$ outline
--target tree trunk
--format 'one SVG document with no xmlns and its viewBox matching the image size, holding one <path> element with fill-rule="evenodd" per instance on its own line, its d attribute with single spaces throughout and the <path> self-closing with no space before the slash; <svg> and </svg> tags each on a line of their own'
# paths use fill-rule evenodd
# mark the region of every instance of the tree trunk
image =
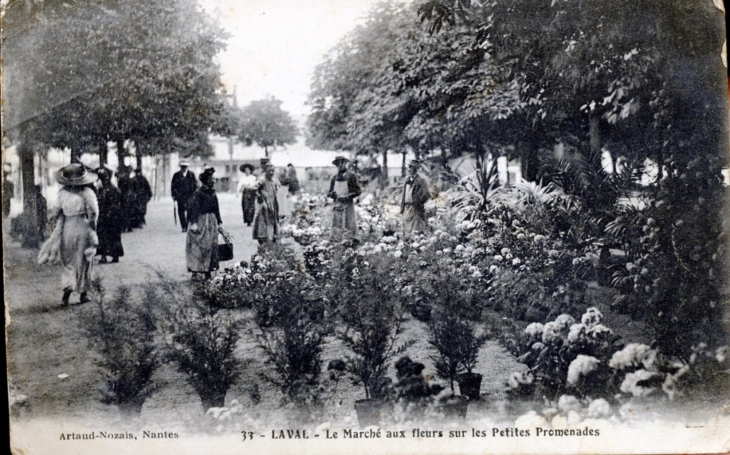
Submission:
<svg viewBox="0 0 730 455">
<path fill-rule="evenodd" d="M 534 140 L 527 140 L 522 143 L 521 164 L 521 170 L 522 178 L 531 182 L 537 181 L 538 177 L 539 162 L 538 155 L 538 146 Z"/>
<path fill-rule="evenodd" d="M 75 148 L 71 150 L 71 155 L 70 162 L 73 163 L 81 163 L 81 151 L 79 148 Z"/>
<path fill-rule="evenodd" d="M 388 153 L 387 149 L 383 151 L 383 163 L 381 175 L 381 185 L 383 188 L 387 186 L 388 180 Z"/>
<path fill-rule="evenodd" d="M 136 172 L 141 174 L 142 170 L 142 155 L 140 151 L 139 150 L 139 145 L 136 152 Z"/>
<path fill-rule="evenodd" d="M 100 144 L 99 153 L 99 161 L 100 167 L 106 167 L 108 160 L 108 150 L 106 142 L 104 142 L 101 146 Z"/>
<path fill-rule="evenodd" d="M 124 159 L 125 155 L 124 144 L 124 140 L 122 139 L 118 139 L 117 138 L 116 143 L 118 162 L 118 168 L 122 167 L 125 164 Z"/>
<path fill-rule="evenodd" d="M 37 199 L 36 201 L 35 180 L 34 151 L 27 143 L 23 142 L 18 149 L 20 160 L 22 183 L 23 212 L 21 216 L 20 228 L 22 237 L 22 246 L 26 248 L 36 248 L 40 245 L 42 238 L 39 228 L 42 222 L 38 218 L 39 211 L 36 209 Z"/>
<path fill-rule="evenodd" d="M 405 176 L 406 174 L 406 156 L 407 152 L 405 151 L 403 152 L 402 153 L 402 163 L 401 176 Z"/>
</svg>

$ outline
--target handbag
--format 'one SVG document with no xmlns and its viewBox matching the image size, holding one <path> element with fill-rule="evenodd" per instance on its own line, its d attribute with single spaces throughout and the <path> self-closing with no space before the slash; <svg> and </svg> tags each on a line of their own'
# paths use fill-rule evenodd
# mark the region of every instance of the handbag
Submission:
<svg viewBox="0 0 730 455">
<path fill-rule="evenodd" d="M 233 247 L 232 240 L 231 236 L 224 231 L 222 231 L 221 234 L 225 242 L 217 244 L 218 253 L 218 257 L 219 261 L 228 261 L 233 259 Z"/>
</svg>

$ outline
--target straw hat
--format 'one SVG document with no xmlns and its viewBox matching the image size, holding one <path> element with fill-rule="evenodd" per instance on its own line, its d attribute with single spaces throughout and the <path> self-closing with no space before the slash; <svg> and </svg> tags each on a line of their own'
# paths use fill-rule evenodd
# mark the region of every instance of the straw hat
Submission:
<svg viewBox="0 0 730 455">
<path fill-rule="evenodd" d="M 350 161 L 349 159 L 345 157 L 340 155 L 335 158 L 332 163 L 336 166 L 338 166 L 340 162 L 344 162 L 346 163 Z"/>
<path fill-rule="evenodd" d="M 94 172 L 88 171 L 84 165 L 79 163 L 73 163 L 58 170 L 55 174 L 55 178 L 61 185 L 70 186 L 80 186 L 89 184 L 94 182 L 98 179 L 98 175 Z"/>
<path fill-rule="evenodd" d="M 188 167 L 190 163 L 186 160 L 183 160 L 179 162 L 179 166 L 182 167 Z"/>
</svg>

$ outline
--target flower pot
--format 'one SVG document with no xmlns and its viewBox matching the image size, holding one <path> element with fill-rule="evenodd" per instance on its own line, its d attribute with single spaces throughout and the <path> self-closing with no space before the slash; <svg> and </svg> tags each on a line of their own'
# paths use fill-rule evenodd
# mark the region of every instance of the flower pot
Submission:
<svg viewBox="0 0 730 455">
<path fill-rule="evenodd" d="M 445 418 L 450 419 L 458 418 L 461 419 L 465 419 L 467 412 L 469 402 L 469 398 L 465 396 L 452 396 L 442 400 L 440 407 L 444 414 Z"/>
<path fill-rule="evenodd" d="M 360 427 L 365 427 L 379 424 L 382 409 L 384 402 L 381 400 L 365 399 L 355 400 L 355 407 Z"/>
<path fill-rule="evenodd" d="M 411 306 L 410 311 L 413 317 L 422 322 L 429 322 L 431 319 L 431 307 L 428 305 L 420 303 L 416 303 Z"/>
<path fill-rule="evenodd" d="M 480 398 L 480 390 L 482 378 L 482 375 L 477 373 L 464 373 L 457 376 L 457 382 L 458 382 L 461 395 L 467 396 L 471 401 L 478 401 Z"/>
</svg>

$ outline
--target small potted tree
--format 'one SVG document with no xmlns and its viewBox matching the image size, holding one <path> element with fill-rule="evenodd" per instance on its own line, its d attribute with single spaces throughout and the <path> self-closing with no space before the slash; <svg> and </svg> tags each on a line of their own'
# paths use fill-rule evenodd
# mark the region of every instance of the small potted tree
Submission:
<svg viewBox="0 0 730 455">
<path fill-rule="evenodd" d="M 356 400 L 355 405 L 361 427 L 377 424 L 381 413 L 381 409 L 391 392 L 391 381 L 387 376 L 388 364 L 393 357 L 405 351 L 408 345 L 396 346 L 397 337 L 402 331 L 402 324 L 404 320 L 404 311 L 395 301 L 391 280 L 386 279 L 389 271 L 387 260 L 365 262 L 360 256 L 355 255 L 343 264 L 340 276 L 348 275 L 348 279 L 341 279 L 339 284 L 341 291 L 337 295 L 342 320 L 345 328 L 337 334 L 353 354 L 347 358 L 346 370 L 353 375 L 355 383 L 363 384 L 366 399 Z"/>
<path fill-rule="evenodd" d="M 454 381 L 458 382 L 461 395 L 465 396 L 472 400 L 480 400 L 481 375 L 473 372 L 479 350 L 487 340 L 485 335 L 477 336 L 475 323 L 467 318 L 459 309 L 463 299 L 459 297 L 459 288 L 452 285 L 440 286 L 437 316 L 429 323 L 430 343 L 438 353 L 434 358 L 436 369 L 440 377 L 449 380 L 452 393 L 454 389 Z"/>
</svg>

